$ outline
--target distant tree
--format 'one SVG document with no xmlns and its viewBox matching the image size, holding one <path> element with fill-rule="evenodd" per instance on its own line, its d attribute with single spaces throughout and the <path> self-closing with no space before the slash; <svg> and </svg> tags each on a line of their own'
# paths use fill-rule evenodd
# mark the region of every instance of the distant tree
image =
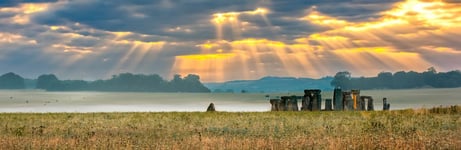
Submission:
<svg viewBox="0 0 461 150">
<path fill-rule="evenodd" d="M 425 84 L 426 85 L 434 87 L 438 86 L 437 85 L 436 80 L 437 72 L 434 67 L 431 67 L 426 70 L 428 71 L 423 72 L 422 75 L 424 77 L 422 77 Z"/>
<path fill-rule="evenodd" d="M 402 71 L 398 71 L 400 72 L 395 72 L 393 75 L 393 85 L 392 87 L 396 89 L 399 89 L 408 88 L 406 74 L 406 72 Z"/>
<path fill-rule="evenodd" d="M 460 87 L 461 85 L 461 75 L 460 71 L 449 71 L 451 72 L 442 73 L 438 73 L 434 78 L 432 85 L 437 88 L 447 88 Z"/>
<path fill-rule="evenodd" d="M 87 81 L 79 80 L 63 80 L 65 81 L 60 81 L 60 91 L 85 91 L 89 90 L 89 83 Z"/>
<path fill-rule="evenodd" d="M 174 79 L 170 81 L 170 85 L 171 85 L 175 92 L 212 92 L 207 88 L 200 82 L 200 78 L 198 75 L 190 74 L 183 78 L 182 79 L 180 75 L 176 75 L 172 78 Z"/>
<path fill-rule="evenodd" d="M 184 87 L 183 79 L 182 79 L 181 75 L 177 74 L 176 73 L 173 77 L 173 78 L 169 83 L 171 92 L 180 92 L 185 91 L 183 90 L 187 87 Z"/>
<path fill-rule="evenodd" d="M 61 87 L 60 82 L 57 77 L 53 74 L 46 74 L 38 77 L 36 87 L 38 89 L 43 89 L 51 91 L 62 90 Z"/>
<path fill-rule="evenodd" d="M 335 75 L 333 80 L 331 81 L 331 85 L 335 87 L 343 88 L 344 89 L 348 89 L 350 88 L 350 84 L 351 76 L 350 72 L 346 71 L 342 71 L 344 72 L 339 72 Z"/>
<path fill-rule="evenodd" d="M 24 89 L 25 87 L 25 85 L 24 78 L 14 73 L 10 72 L 11 73 L 7 73 L 1 76 L 0 77 L 0 89 Z"/>
<path fill-rule="evenodd" d="M 414 88 L 422 87 L 426 85 L 425 84 L 424 82 L 422 73 L 420 73 L 413 71 L 409 71 L 411 72 L 407 72 L 406 74 L 409 86 L 409 87 Z"/>
<path fill-rule="evenodd" d="M 55 75 L 41 75 L 37 80 L 37 84 L 36 88 L 40 89 L 44 89 L 50 91 L 113 91 L 148 92 L 210 92 L 210 90 L 203 85 L 200 81 L 200 77 L 196 75 L 189 75 L 182 79 L 180 75 L 175 75 L 172 81 L 168 82 L 158 75 L 149 75 L 126 73 L 122 73 L 118 75 L 113 75 L 111 79 L 105 80 L 97 80 L 93 82 L 89 82 L 81 80 L 66 80 L 62 81 L 58 79 Z"/>
<path fill-rule="evenodd" d="M 377 83 L 379 88 L 391 88 L 392 84 L 393 76 L 391 72 L 380 72 L 377 76 L 378 83 Z"/>
<path fill-rule="evenodd" d="M 401 89 L 418 88 L 428 86 L 436 88 L 446 88 L 461 87 L 461 71 L 457 70 L 448 72 L 437 72 L 434 67 L 430 67 L 424 72 L 420 73 L 412 71 L 407 72 L 403 71 L 398 71 L 393 74 L 389 72 L 382 72 L 377 75 L 377 77 L 369 77 L 351 78 L 349 72 L 338 72 L 335 76 L 331 83 L 331 85 L 336 87 L 340 87 L 347 90 L 352 88 L 363 89 L 389 88 L 394 89 Z"/>
</svg>

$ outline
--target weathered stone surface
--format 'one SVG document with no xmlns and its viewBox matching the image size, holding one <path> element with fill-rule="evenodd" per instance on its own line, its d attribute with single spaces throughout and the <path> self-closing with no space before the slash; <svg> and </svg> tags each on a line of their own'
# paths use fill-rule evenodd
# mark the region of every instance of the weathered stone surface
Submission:
<svg viewBox="0 0 461 150">
<path fill-rule="evenodd" d="M 387 98 L 383 98 L 383 110 L 390 110 L 390 105 L 387 100 Z"/>
<path fill-rule="evenodd" d="M 358 102 L 357 105 L 358 106 L 357 110 L 362 111 L 366 110 L 366 100 L 362 97 L 360 97 Z"/>
<path fill-rule="evenodd" d="M 304 90 L 304 94 L 305 92 L 304 98 L 305 102 L 302 104 L 307 103 L 307 110 L 315 111 L 320 110 L 321 110 L 321 90 L 317 89 L 313 89 L 311 90 Z M 304 106 L 303 107 L 304 109 Z"/>
<path fill-rule="evenodd" d="M 353 109 L 355 110 L 359 109 L 358 106 L 358 105 L 360 98 L 360 90 L 354 89 L 356 90 L 351 90 L 351 95 L 353 102 Z"/>
<path fill-rule="evenodd" d="M 367 110 L 369 111 L 373 111 L 374 109 L 374 105 L 373 98 L 370 96 L 368 96 L 369 100 L 368 98 L 368 103 Z"/>
<path fill-rule="evenodd" d="M 301 106 L 301 110 L 304 111 L 310 110 L 309 107 L 310 100 L 308 96 L 306 95 L 304 95 L 302 101 Z"/>
<path fill-rule="evenodd" d="M 351 94 L 351 92 L 341 92 L 343 93 L 343 97 L 344 109 L 342 110 L 354 110 L 354 104 Z"/>
<path fill-rule="evenodd" d="M 296 95 L 292 95 L 290 98 L 291 106 L 291 110 L 294 111 L 298 111 L 299 110 L 298 106 L 298 102 L 297 97 Z"/>
<path fill-rule="evenodd" d="M 289 106 L 290 102 L 289 101 L 289 97 L 287 96 L 282 96 L 281 98 L 281 102 L 280 107 L 282 111 L 287 111 L 289 110 Z"/>
<path fill-rule="evenodd" d="M 373 97 L 369 96 L 360 96 L 360 99 L 363 99 L 363 102 L 364 100 L 367 104 L 367 108 L 366 110 L 370 111 L 375 110 L 373 102 Z"/>
<path fill-rule="evenodd" d="M 281 111 L 280 106 L 280 104 L 281 100 L 279 99 L 270 99 L 271 107 L 271 111 Z"/>
<path fill-rule="evenodd" d="M 333 110 L 332 103 L 332 99 L 326 99 L 325 102 L 325 110 L 328 111 L 332 111 Z"/>
<path fill-rule="evenodd" d="M 334 110 L 339 111 L 343 110 L 344 106 L 343 101 L 342 90 L 338 88 L 335 88 L 334 91 L 333 100 Z"/>
<path fill-rule="evenodd" d="M 215 103 L 210 103 L 207 109 L 207 112 L 212 112 L 216 111 L 214 104 Z"/>
</svg>

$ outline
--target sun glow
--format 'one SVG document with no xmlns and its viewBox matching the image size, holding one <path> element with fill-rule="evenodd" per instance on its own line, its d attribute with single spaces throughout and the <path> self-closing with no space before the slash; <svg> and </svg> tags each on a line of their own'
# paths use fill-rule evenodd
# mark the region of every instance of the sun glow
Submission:
<svg viewBox="0 0 461 150">
<path fill-rule="evenodd" d="M 175 60 L 174 73 L 184 74 L 193 73 L 200 74 L 203 81 L 224 81 L 229 78 L 243 78 L 248 79 L 254 77 L 261 77 L 267 74 L 285 76 L 283 75 L 300 76 L 308 75 L 319 76 L 326 70 L 321 69 L 323 66 L 320 59 L 322 56 L 313 54 L 318 50 L 310 49 L 310 45 L 300 44 L 286 44 L 282 42 L 265 39 L 260 39 L 250 38 L 233 41 L 208 41 L 207 43 L 199 45 L 200 47 L 215 50 L 215 53 L 208 53 L 193 55 L 177 56 Z M 274 73 L 273 70 L 279 70 Z"/>
<path fill-rule="evenodd" d="M 252 79 L 269 75 L 309 77 L 318 77 L 328 74 L 333 74 L 340 70 L 349 69 L 353 72 L 363 75 L 375 75 L 382 71 L 411 70 L 422 71 L 429 67 L 434 65 L 417 51 L 421 50 L 442 53 L 449 53 L 458 54 L 458 50 L 437 46 L 423 46 L 419 45 L 424 39 L 460 28 L 461 12 L 461 4 L 453 3 L 449 4 L 441 1 L 427 1 L 409 0 L 395 3 L 393 8 L 380 13 L 380 17 L 361 22 L 354 22 L 323 14 L 313 7 L 309 9 L 308 14 L 298 19 L 307 23 L 328 28 L 326 31 L 314 33 L 293 39 L 293 41 L 280 41 L 263 38 L 236 38 L 232 40 L 224 40 L 222 28 L 230 25 L 236 31 L 235 22 L 240 22 L 239 15 L 260 15 L 264 16 L 271 10 L 259 8 L 252 11 L 217 13 L 212 15 L 211 22 L 216 26 L 217 40 L 212 40 L 196 46 L 202 50 L 201 54 L 176 57 L 173 73 L 187 74 L 191 72 L 199 74 L 204 81 L 220 81 L 231 78 L 237 78 Z"/>
<path fill-rule="evenodd" d="M 210 21 L 215 25 L 216 31 L 216 39 L 219 40 L 223 40 L 223 29 L 224 27 L 229 25 L 231 27 L 233 36 L 235 38 L 240 38 L 241 32 L 245 30 L 244 26 L 249 24 L 247 23 L 249 22 L 242 22 L 239 18 L 239 16 L 246 15 L 254 16 L 256 15 L 260 15 L 261 17 L 269 27 L 271 24 L 269 20 L 268 20 L 266 16 L 270 11 L 269 9 L 263 8 L 258 8 L 256 9 L 251 11 L 231 12 L 220 13 L 216 13 L 212 15 L 212 19 Z"/>
<path fill-rule="evenodd" d="M 130 47 L 120 59 L 110 72 L 108 75 L 120 73 L 123 69 L 129 70 L 133 69 L 139 66 L 142 61 L 146 59 L 146 55 L 151 54 L 155 54 L 159 52 L 164 46 L 167 43 L 164 41 L 146 42 L 144 41 L 122 40 L 115 40 L 114 43 L 119 45 L 122 46 L 126 46 Z M 156 59 L 151 57 L 150 57 L 149 59 Z M 118 38 L 122 38 L 120 37 L 115 37 Z"/>
<path fill-rule="evenodd" d="M 12 12 L 17 14 L 11 18 L 12 22 L 19 24 L 26 24 L 30 23 L 30 16 L 36 13 L 45 11 L 49 8 L 51 4 L 47 3 L 23 3 L 17 7 L 7 8 L 0 8 L 0 12 Z"/>
</svg>

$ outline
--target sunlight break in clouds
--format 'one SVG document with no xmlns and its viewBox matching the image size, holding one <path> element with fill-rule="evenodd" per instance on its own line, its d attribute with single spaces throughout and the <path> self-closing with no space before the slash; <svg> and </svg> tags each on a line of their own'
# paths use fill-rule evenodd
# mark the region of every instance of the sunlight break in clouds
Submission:
<svg viewBox="0 0 461 150">
<path fill-rule="evenodd" d="M 25 4 L 21 4 L 19 7 L 11 8 L 0 8 L 0 12 L 9 12 L 16 13 L 16 15 L 12 18 L 12 22 L 19 24 L 27 24 L 30 22 L 30 18 L 32 14 L 44 11 L 46 11 L 50 5 L 49 3 L 34 4 L 24 3 Z"/>
<path fill-rule="evenodd" d="M 233 33 L 233 36 L 240 37 L 241 27 L 245 25 L 245 23 L 240 22 L 239 17 L 241 15 L 260 15 L 264 20 L 267 25 L 270 25 L 270 23 L 266 16 L 266 14 L 270 13 L 269 9 L 263 8 L 258 8 L 252 11 L 232 12 L 219 13 L 213 14 L 213 19 L 210 21 L 215 25 L 216 29 L 216 34 L 217 40 L 222 40 L 223 38 L 223 26 L 226 25 L 230 25 L 232 29 Z"/>
<path fill-rule="evenodd" d="M 301 0 L 285 1 L 270 1 L 264 0 L 242 1 L 97 1 L 39 0 L 41 1 L 0 1 L 0 69 L 6 72 L 15 72 L 27 78 L 36 78 L 39 74 L 54 73 L 62 79 L 85 79 L 90 80 L 108 78 L 112 75 L 126 72 L 150 74 L 155 73 L 167 78 L 175 74 L 199 74 L 202 81 L 209 82 L 248 79 L 256 79 L 266 76 L 287 76 L 316 78 L 334 74 L 339 71 L 350 71 L 355 76 L 373 76 L 382 71 L 422 71 L 432 66 L 441 71 L 461 69 L 461 5 L 458 1 L 424 0 L 409 0 L 397 2 L 383 1 L 305 1 Z"/>
<path fill-rule="evenodd" d="M 428 1 L 408 0 L 408 1 L 396 3 L 392 9 L 382 12 L 380 17 L 363 22 L 352 22 L 318 12 L 316 7 L 307 8 L 307 14 L 298 20 L 328 28 L 324 31 L 315 33 L 298 38 L 289 43 L 264 39 L 255 39 L 251 38 L 234 40 L 235 41 L 222 40 L 221 25 L 231 24 L 233 28 L 239 14 L 251 12 L 231 12 L 214 14 L 212 19 L 216 26 L 217 40 L 207 42 L 200 45 L 203 53 L 189 56 L 178 56 L 173 70 L 181 74 L 192 73 L 200 74 L 204 81 L 221 81 L 238 76 L 245 79 L 253 79 L 267 75 L 310 77 L 320 77 L 326 75 L 332 75 L 338 71 L 348 70 L 356 74 L 368 76 L 375 75 L 382 71 L 388 71 L 409 70 L 422 71 L 431 66 L 442 68 L 428 58 L 434 53 L 441 55 L 458 55 L 461 59 L 460 49 L 454 49 L 444 46 L 452 44 L 439 38 L 459 38 L 460 33 L 461 5 L 454 3 L 445 3 L 441 1 Z"/>
</svg>

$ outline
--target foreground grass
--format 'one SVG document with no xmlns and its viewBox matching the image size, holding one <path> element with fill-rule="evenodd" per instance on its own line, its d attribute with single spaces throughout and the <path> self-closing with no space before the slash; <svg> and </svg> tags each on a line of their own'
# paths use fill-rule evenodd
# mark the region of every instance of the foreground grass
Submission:
<svg viewBox="0 0 461 150">
<path fill-rule="evenodd" d="M 408 110 L 384 112 L 379 111 L 373 112 L 273 112 L 251 113 L 227 113 L 223 112 L 209 113 L 198 112 L 158 113 L 58 113 L 40 114 L 6 113 L 0 114 L 0 149 L 461 149 L 461 107 L 456 107 L 419 110 Z"/>
</svg>

